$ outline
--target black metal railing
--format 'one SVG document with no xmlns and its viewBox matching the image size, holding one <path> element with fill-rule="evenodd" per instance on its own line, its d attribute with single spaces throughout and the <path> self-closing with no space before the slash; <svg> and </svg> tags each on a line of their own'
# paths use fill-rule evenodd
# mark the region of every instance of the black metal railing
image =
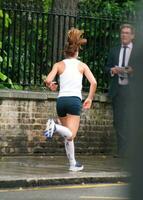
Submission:
<svg viewBox="0 0 143 200">
<path fill-rule="evenodd" d="M 56 13 L 47 13 L 36 10 L 30 10 L 16 7 L 12 8 L 6 6 L 3 10 L 3 16 L 0 20 L 0 40 L 2 45 L 1 48 L 1 56 L 3 60 L 0 64 L 0 71 L 4 74 L 14 83 L 23 87 L 32 86 L 37 86 L 35 87 L 43 86 L 43 78 L 50 70 L 54 63 L 62 59 L 63 57 L 63 50 L 66 39 L 66 33 L 69 28 L 73 27 L 77 27 L 85 31 L 85 37 L 89 40 L 87 44 L 80 53 L 81 60 L 87 63 L 97 79 L 99 91 L 103 91 L 108 88 L 108 80 L 105 74 L 104 69 L 108 52 L 110 47 L 119 41 L 119 25 L 125 21 L 133 23 L 133 19 L 115 19 L 107 17 L 93 17 L 65 15 L 60 15 Z M 85 79 L 83 81 L 84 90 L 86 90 L 89 86 Z M 6 26 L 6 20 L 9 19 L 8 23 Z"/>
</svg>

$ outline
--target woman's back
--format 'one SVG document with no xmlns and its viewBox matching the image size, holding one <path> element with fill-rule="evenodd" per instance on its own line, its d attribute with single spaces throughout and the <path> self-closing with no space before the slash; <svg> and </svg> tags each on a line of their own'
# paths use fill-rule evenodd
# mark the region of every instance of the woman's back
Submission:
<svg viewBox="0 0 143 200">
<path fill-rule="evenodd" d="M 68 59 L 64 59 L 63 61 L 64 65 L 64 69 L 62 73 L 59 75 L 60 87 L 59 93 L 59 97 L 62 96 L 79 96 L 77 97 L 82 98 L 81 92 L 82 88 L 82 81 L 83 75 L 80 71 L 79 67 L 81 62 L 78 59 L 74 58 L 70 58 Z"/>
</svg>

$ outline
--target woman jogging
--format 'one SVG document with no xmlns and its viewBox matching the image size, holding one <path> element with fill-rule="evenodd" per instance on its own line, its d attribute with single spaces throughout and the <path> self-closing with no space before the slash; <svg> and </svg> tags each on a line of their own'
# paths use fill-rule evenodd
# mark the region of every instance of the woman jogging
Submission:
<svg viewBox="0 0 143 200">
<path fill-rule="evenodd" d="M 81 108 L 86 109 L 90 109 L 94 95 L 96 91 L 97 83 L 92 73 L 87 65 L 79 60 L 78 59 L 78 54 L 81 46 L 86 44 L 87 40 L 83 38 L 83 31 L 79 30 L 75 28 L 73 28 L 68 31 L 67 42 L 64 49 L 65 59 L 59 62 L 55 63 L 51 71 L 48 75 L 45 81 L 46 86 L 50 88 L 52 91 L 56 91 L 57 87 L 57 83 L 53 81 L 56 75 L 60 76 L 59 77 L 59 91 L 56 108 L 57 108 L 57 112 L 61 125 L 55 123 L 53 119 L 49 119 L 47 123 L 46 129 L 44 133 L 47 138 L 51 138 L 54 132 L 56 132 L 63 136 L 65 140 L 65 148 L 67 156 L 69 160 L 70 165 L 69 170 L 74 171 L 79 171 L 83 169 L 83 165 L 82 165 L 76 161 L 75 156 L 74 143 L 74 139 L 76 136 L 79 127 L 80 121 L 80 116 Z M 90 87 L 88 96 L 85 100 L 82 106 L 82 96 L 81 92 L 82 88 L 82 80 L 84 74 L 90 83 Z"/>
</svg>

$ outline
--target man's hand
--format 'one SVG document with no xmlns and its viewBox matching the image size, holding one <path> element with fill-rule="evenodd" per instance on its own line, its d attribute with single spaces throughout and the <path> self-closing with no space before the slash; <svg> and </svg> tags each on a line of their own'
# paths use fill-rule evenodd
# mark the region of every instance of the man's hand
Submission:
<svg viewBox="0 0 143 200">
<path fill-rule="evenodd" d="M 133 72 L 133 68 L 130 66 L 126 67 L 125 68 L 125 73 L 130 74 L 134 73 Z"/>
<path fill-rule="evenodd" d="M 123 67 L 120 67 L 116 66 L 112 68 L 111 69 L 111 75 L 119 74 L 124 73 L 124 71 Z"/>
</svg>

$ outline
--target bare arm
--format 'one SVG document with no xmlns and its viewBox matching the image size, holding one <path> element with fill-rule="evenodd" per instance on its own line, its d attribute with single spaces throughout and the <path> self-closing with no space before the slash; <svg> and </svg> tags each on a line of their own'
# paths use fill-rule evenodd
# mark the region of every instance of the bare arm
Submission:
<svg viewBox="0 0 143 200">
<path fill-rule="evenodd" d="M 47 87 L 49 87 L 52 91 L 56 91 L 56 90 L 58 86 L 55 81 L 54 83 L 53 81 L 58 72 L 58 63 L 57 63 L 55 64 L 54 65 L 51 71 L 48 75 L 45 81 L 44 81 Z"/>
<path fill-rule="evenodd" d="M 87 65 L 85 64 L 83 65 L 84 69 L 84 74 L 88 80 L 90 84 L 89 93 L 87 98 L 86 99 L 83 104 L 83 108 L 88 109 L 91 107 L 92 101 L 96 91 L 97 86 L 97 82 L 91 71 Z"/>
</svg>

